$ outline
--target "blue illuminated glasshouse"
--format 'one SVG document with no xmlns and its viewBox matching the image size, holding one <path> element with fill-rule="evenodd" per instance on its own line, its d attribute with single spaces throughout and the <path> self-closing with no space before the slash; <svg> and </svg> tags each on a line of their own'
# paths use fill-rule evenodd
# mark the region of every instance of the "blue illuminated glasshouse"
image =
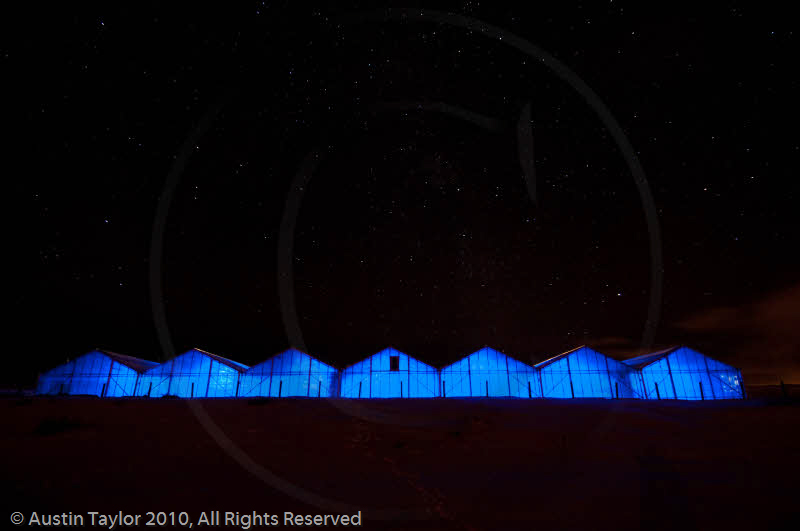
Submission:
<svg viewBox="0 0 800 531">
<path fill-rule="evenodd" d="M 161 364 L 102 350 L 94 350 L 40 375 L 36 389 L 38 395 L 91 395 L 103 397 L 274 397 L 412 398 L 453 397 L 573 398 L 714 400 L 746 398 L 740 370 L 708 357 L 686 346 L 674 347 L 619 362 L 585 345 L 531 366 L 489 347 L 485 347 L 439 370 L 393 348 L 388 348 L 340 370 L 292 347 L 252 367 L 195 348 Z"/>
<path fill-rule="evenodd" d="M 342 370 L 340 396 L 350 398 L 424 398 L 437 396 L 439 377 L 437 369 L 393 348 L 388 348 Z"/>
<path fill-rule="evenodd" d="M 248 369 L 241 377 L 238 396 L 247 397 L 273 397 L 296 396 L 330 397 L 336 396 L 338 371 L 333 367 L 322 362 L 296 349 L 289 349 L 259 364 Z"/>
<path fill-rule="evenodd" d="M 581 346 L 539 363 L 535 367 L 539 374 L 541 385 L 541 396 L 548 398 L 639 398 L 631 383 L 631 376 L 634 371 L 628 366 L 585 346 Z"/>
<path fill-rule="evenodd" d="M 237 396 L 240 375 L 247 370 L 247 366 L 217 355 L 197 349 L 192 349 L 156 367 L 149 370 L 140 377 L 135 396 L 159 397 L 164 396 L 175 396 L 188 398 L 199 397 L 233 397 Z"/>
<path fill-rule="evenodd" d="M 688 347 L 678 346 L 623 361 L 635 370 L 635 376 L 632 380 L 638 392 L 639 397 L 649 399 L 676 399 L 689 400 L 734 399 L 745 397 L 741 372 L 735 368 L 710 358 Z"/>
<path fill-rule="evenodd" d="M 93 350 L 51 370 L 41 375 L 37 384 L 36 394 L 49 395 L 61 394 L 107 396 L 111 397 L 132 396 L 142 373 L 157 366 L 157 363 L 102 350 Z"/>
<path fill-rule="evenodd" d="M 534 368 L 489 347 L 485 347 L 441 369 L 441 379 L 442 397 L 469 397 L 473 396 L 496 397 L 517 397 L 528 398 L 541 396 L 538 376 Z"/>
</svg>

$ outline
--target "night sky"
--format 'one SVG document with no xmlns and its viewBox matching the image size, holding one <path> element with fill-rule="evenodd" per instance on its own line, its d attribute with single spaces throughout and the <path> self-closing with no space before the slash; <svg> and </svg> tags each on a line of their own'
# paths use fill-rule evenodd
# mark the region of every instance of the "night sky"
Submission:
<svg viewBox="0 0 800 531">
<path fill-rule="evenodd" d="M 440 367 L 487 344 L 523 361 L 537 362 L 584 343 L 620 358 L 680 342 L 743 369 L 748 382 L 800 381 L 800 264 L 798 220 L 797 39 L 788 15 L 759 4 L 730 3 L 723 7 L 662 8 L 613 1 L 572 5 L 463 2 L 427 6 L 477 20 L 473 29 L 400 15 L 343 18 L 369 6 L 310 8 L 291 2 L 247 2 L 172 11 L 146 3 L 27 13 L 2 47 L 9 116 L 20 116 L 23 125 L 6 127 L 20 144 L 4 178 L 12 185 L 10 262 L 21 271 L 7 278 L 11 288 L 5 384 L 31 384 L 39 373 L 95 347 L 155 360 L 164 355 L 154 318 L 150 270 L 162 280 L 165 323 L 176 351 L 197 347 L 252 365 L 293 344 L 338 367 L 350 364 L 389 345 Z M 646 202 L 614 137 L 582 94 L 542 62 L 508 44 L 516 36 L 544 50 L 580 77 L 608 108 L 638 156 L 653 203 Z M 649 341 L 646 322 L 652 298 L 651 243 L 661 249 L 662 290 Z M 169 196 L 160 264 L 150 263 L 160 199 Z M 657 213 L 659 233 L 648 230 L 646 209 Z M 501 40 L 482 33 L 491 26 L 502 28 Z"/>
</svg>

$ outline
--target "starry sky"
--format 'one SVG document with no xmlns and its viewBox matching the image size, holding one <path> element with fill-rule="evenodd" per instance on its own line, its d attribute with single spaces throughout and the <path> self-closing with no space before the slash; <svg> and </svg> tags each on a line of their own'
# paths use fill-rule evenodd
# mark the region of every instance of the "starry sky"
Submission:
<svg viewBox="0 0 800 531">
<path fill-rule="evenodd" d="M 620 358 L 681 342 L 743 369 L 750 382 L 800 381 L 800 336 L 795 323 L 800 304 L 798 230 L 797 37 L 786 14 L 756 4 L 650 8 L 618 1 L 527 6 L 471 1 L 426 6 L 474 21 L 472 27 L 415 17 L 362 13 L 370 6 L 311 8 L 295 2 L 243 2 L 203 12 L 199 7 L 172 10 L 142 2 L 20 15 L 20 25 L 1 49 L 13 113 L 23 123 L 15 129 L 22 163 L 5 176 L 14 190 L 11 230 L 19 281 L 11 280 L 11 369 L 2 375 L 5 384 L 29 384 L 38 373 L 94 347 L 155 360 L 165 355 L 155 325 L 161 322 L 177 352 L 196 346 L 252 365 L 293 344 L 334 365 L 345 366 L 389 345 L 440 367 L 487 344 L 524 361 L 537 362 L 584 343 Z M 574 72 L 608 108 L 641 165 L 652 202 L 644 199 L 616 139 L 584 96 L 543 62 L 508 43 L 518 38 L 534 45 Z M 653 238 L 663 257 L 658 264 L 661 289 L 653 315 Z M 657 234 L 645 223 L 648 209 L 658 217 Z M 154 302 L 151 272 L 160 280 L 161 293 Z M 161 253 L 152 254 L 155 233 L 163 235 Z M 163 319 L 154 320 L 154 304 L 164 309 Z"/>
</svg>

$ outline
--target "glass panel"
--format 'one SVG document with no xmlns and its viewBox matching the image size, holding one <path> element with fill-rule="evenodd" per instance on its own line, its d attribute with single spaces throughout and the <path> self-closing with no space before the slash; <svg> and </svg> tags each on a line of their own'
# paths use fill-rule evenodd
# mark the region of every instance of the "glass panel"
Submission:
<svg viewBox="0 0 800 531">
<path fill-rule="evenodd" d="M 370 357 L 342 371 L 341 396 L 352 398 L 386 398 L 429 397 L 438 396 L 438 373 L 436 369 L 394 349 L 390 348 L 377 353 Z M 396 362 L 392 362 L 392 358 L 396 358 Z M 392 369 L 397 366 L 397 370 Z"/>
<path fill-rule="evenodd" d="M 471 384 L 469 374 L 469 364 L 466 357 L 442 369 L 441 373 L 442 389 L 442 396 L 447 397 L 457 397 L 472 396 L 471 389 Z"/>
<path fill-rule="evenodd" d="M 642 398 L 642 390 L 638 372 L 625 364 L 607 357 L 608 370 L 611 382 L 611 393 L 614 398 Z"/>
<path fill-rule="evenodd" d="M 672 378 L 670 376 L 670 372 L 665 359 L 662 359 L 643 368 L 641 372 L 645 388 L 645 398 L 650 399 L 672 399 L 676 398 L 675 391 L 678 387 L 678 382 L 675 382 L 675 390 L 673 390 Z"/>
<path fill-rule="evenodd" d="M 191 350 L 146 372 L 139 379 L 136 395 L 156 397 L 168 395 L 188 398 L 193 397 L 235 397 L 239 375 L 239 371 L 199 351 Z"/>
<path fill-rule="evenodd" d="M 599 398 L 632 398 L 641 396 L 641 384 L 633 384 L 634 372 L 631 368 L 588 347 L 582 347 L 549 364 L 541 366 L 539 372 L 543 396 L 549 398 L 580 398 L 584 397 Z"/>
<path fill-rule="evenodd" d="M 708 358 L 702 354 L 687 347 L 681 347 L 668 355 L 666 359 L 670 367 L 675 389 L 675 394 L 678 399 L 693 400 L 711 400 L 719 398 L 741 398 L 741 390 L 737 372 L 724 364 Z M 714 366 L 714 370 L 709 369 Z"/>
<path fill-rule="evenodd" d="M 241 375 L 240 380 L 238 396 L 247 397 L 254 397 L 269 396 L 269 392 L 271 381 L 272 366 L 274 358 L 272 358 L 252 367 L 245 373 Z"/>
<path fill-rule="evenodd" d="M 108 395 L 107 390 L 114 367 L 121 367 L 126 371 L 133 372 L 134 380 L 136 372 L 116 363 L 107 355 L 99 351 L 92 351 L 47 372 L 43 374 L 37 383 L 37 394 L 60 394 L 105 396 L 125 396 L 123 395 Z M 117 389 L 115 384 L 115 392 L 122 392 Z"/>
<path fill-rule="evenodd" d="M 112 364 L 107 386 L 105 396 L 112 397 L 133 396 L 137 380 L 138 374 L 135 370 L 114 361 Z"/>
<path fill-rule="evenodd" d="M 507 356 L 489 347 L 486 347 L 442 369 L 440 374 L 442 392 L 444 397 L 473 396 L 506 397 L 510 396 L 524 398 L 541 396 L 541 387 L 537 371 L 532 367 Z"/>
<path fill-rule="evenodd" d="M 493 349 L 486 347 L 469 356 L 469 362 L 472 396 L 510 396 L 510 387 L 508 370 L 506 364 L 506 356 Z"/>
<path fill-rule="evenodd" d="M 269 396 L 276 397 L 299 396 L 326 397 L 336 396 L 337 373 L 336 369 L 313 358 L 307 354 L 294 349 L 289 349 L 250 369 L 241 376 L 239 396 Z"/>
<path fill-rule="evenodd" d="M 538 375 L 533 367 L 525 364 L 514 359 L 508 358 L 508 365 L 510 385 L 510 395 L 515 397 L 524 398 L 540 397 L 540 386 L 538 380 Z"/>
<path fill-rule="evenodd" d="M 573 394 L 571 385 L 569 368 L 566 358 L 562 358 L 540 368 L 540 375 L 544 398 L 572 398 Z"/>
</svg>

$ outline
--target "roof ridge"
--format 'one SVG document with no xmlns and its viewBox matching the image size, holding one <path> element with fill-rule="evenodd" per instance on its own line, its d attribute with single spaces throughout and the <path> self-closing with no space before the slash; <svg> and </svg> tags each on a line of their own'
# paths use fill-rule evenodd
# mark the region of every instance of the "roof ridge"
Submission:
<svg viewBox="0 0 800 531">
<path fill-rule="evenodd" d="M 659 360 L 664 358 L 673 352 L 681 348 L 690 348 L 685 345 L 675 345 L 667 348 L 633 357 L 621 361 L 627 365 L 640 369 L 654 363 Z"/>
<path fill-rule="evenodd" d="M 242 363 L 208 351 L 199 348 L 193 347 L 179 355 L 184 355 L 192 351 L 197 351 L 224 363 L 232 368 L 238 370 L 242 369 L 242 373 L 251 367 Z"/>
<path fill-rule="evenodd" d="M 586 348 L 586 345 L 582 345 L 556 355 L 552 357 L 542 361 L 533 366 L 537 368 L 541 366 L 546 366 L 567 355 L 577 351 L 582 348 Z"/>
<path fill-rule="evenodd" d="M 145 372 L 159 365 L 159 362 L 144 359 L 128 355 L 122 354 L 99 348 L 95 348 L 83 355 L 86 355 L 95 352 L 102 354 L 112 360 L 122 364 L 140 373 Z"/>
<path fill-rule="evenodd" d="M 311 355 L 304 351 L 294 347 L 290 347 L 273 355 L 248 367 L 248 370 L 268 362 L 279 356 L 285 354 L 290 351 L 296 352 L 306 356 L 311 359 L 326 366 L 338 371 L 339 368 L 316 357 Z"/>
</svg>

